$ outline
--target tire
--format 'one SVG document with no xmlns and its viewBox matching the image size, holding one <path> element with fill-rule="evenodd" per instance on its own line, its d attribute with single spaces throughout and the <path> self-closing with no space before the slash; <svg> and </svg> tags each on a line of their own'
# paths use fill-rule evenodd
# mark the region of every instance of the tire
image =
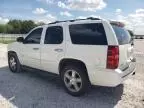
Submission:
<svg viewBox="0 0 144 108">
<path fill-rule="evenodd" d="M 17 73 L 21 72 L 22 68 L 21 70 L 21 65 L 17 56 L 15 53 L 12 53 L 8 54 L 8 59 L 9 69 L 12 71 L 10 72 Z M 13 61 L 13 62 L 12 63 L 12 61 Z M 15 65 L 14 66 L 14 64 L 15 64 Z"/>
<path fill-rule="evenodd" d="M 64 66 L 61 72 L 61 78 L 65 89 L 70 95 L 75 96 L 79 96 L 83 95 L 87 92 L 89 84 L 88 75 L 86 74 L 86 70 L 80 66 L 68 65 L 69 66 Z M 72 74 L 74 71 L 75 73 L 75 80 L 74 78 L 72 79 Z M 69 76 L 71 76 L 71 77 L 69 77 L 68 76 L 69 73 Z M 77 88 L 76 86 L 77 84 Z"/>
</svg>

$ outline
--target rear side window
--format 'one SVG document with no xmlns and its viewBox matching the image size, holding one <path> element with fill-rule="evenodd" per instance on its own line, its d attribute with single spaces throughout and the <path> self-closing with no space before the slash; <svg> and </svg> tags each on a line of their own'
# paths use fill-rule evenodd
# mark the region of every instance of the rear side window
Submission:
<svg viewBox="0 0 144 108">
<path fill-rule="evenodd" d="M 107 45 L 107 41 L 105 31 L 103 26 L 102 23 L 90 23 L 88 24 L 78 24 L 70 25 L 69 28 L 71 39 L 73 44 L 77 44 L 88 45 Z"/>
<path fill-rule="evenodd" d="M 131 42 L 131 36 L 130 36 L 128 31 L 122 27 L 116 26 L 117 25 L 112 25 L 113 28 L 115 32 L 116 36 L 118 40 L 119 45 L 128 44 Z"/>
<path fill-rule="evenodd" d="M 45 39 L 44 43 L 47 44 L 61 44 L 63 40 L 63 31 L 62 27 L 58 26 L 51 26 L 53 27 L 48 27 L 46 31 Z"/>
</svg>

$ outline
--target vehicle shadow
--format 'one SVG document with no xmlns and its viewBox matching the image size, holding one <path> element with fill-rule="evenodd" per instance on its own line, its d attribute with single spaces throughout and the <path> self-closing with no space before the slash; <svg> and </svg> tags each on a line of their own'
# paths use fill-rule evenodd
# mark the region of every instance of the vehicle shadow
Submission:
<svg viewBox="0 0 144 108">
<path fill-rule="evenodd" d="M 61 81 L 59 77 L 60 76 L 50 74 L 45 72 L 38 71 L 32 70 L 26 70 L 20 73 L 14 73 L 10 72 L 7 66 L 5 67 L 0 68 L 0 94 L 2 94 L 5 98 L 10 99 L 11 97 L 15 97 L 11 100 L 12 103 L 18 107 L 23 108 L 27 108 L 25 107 L 32 108 L 41 108 L 45 107 L 52 108 L 50 107 L 57 108 L 113 108 L 118 102 L 120 100 L 123 93 L 123 85 L 119 85 L 118 87 L 112 88 L 108 87 L 92 86 L 89 92 L 83 96 L 79 97 L 74 97 L 66 93 L 63 89 Z"/>
</svg>

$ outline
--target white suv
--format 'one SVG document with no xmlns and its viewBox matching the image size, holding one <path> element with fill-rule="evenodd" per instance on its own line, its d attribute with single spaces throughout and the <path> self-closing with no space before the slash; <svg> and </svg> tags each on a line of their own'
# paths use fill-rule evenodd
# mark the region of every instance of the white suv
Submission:
<svg viewBox="0 0 144 108">
<path fill-rule="evenodd" d="M 22 67 L 25 66 L 42 70 L 57 74 L 59 74 L 61 78 L 65 88 L 68 93 L 74 96 L 77 96 L 85 93 L 89 85 L 89 84 L 96 85 L 114 87 L 122 83 L 129 76 L 135 74 L 136 66 L 136 61 L 133 55 L 133 47 L 131 44 L 131 39 L 128 31 L 124 28 L 122 23 L 113 21 L 108 21 L 103 19 L 93 18 L 88 18 L 86 19 L 73 20 L 65 21 L 59 21 L 45 25 L 37 27 L 30 31 L 25 38 L 21 37 L 17 38 L 17 42 L 8 45 L 8 59 L 9 67 L 12 72 L 20 72 Z"/>
</svg>

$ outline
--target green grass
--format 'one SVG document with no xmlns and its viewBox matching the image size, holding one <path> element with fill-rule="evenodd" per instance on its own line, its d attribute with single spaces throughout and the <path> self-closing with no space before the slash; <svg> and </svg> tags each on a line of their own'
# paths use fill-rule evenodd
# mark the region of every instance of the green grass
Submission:
<svg viewBox="0 0 144 108">
<path fill-rule="evenodd" d="M 4 37 L 0 37 L 0 43 L 7 44 L 11 43 L 16 41 L 15 38 L 7 37 L 2 38 Z"/>
<path fill-rule="evenodd" d="M 14 42 L 16 41 L 14 40 L 0 40 L 0 43 L 7 44 Z"/>
</svg>

